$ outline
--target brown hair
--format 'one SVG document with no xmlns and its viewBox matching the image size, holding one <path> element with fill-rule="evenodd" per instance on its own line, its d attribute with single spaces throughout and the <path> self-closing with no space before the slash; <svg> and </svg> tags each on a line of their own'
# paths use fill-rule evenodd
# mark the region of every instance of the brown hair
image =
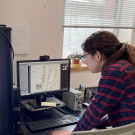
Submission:
<svg viewBox="0 0 135 135">
<path fill-rule="evenodd" d="M 120 42 L 114 34 L 108 31 L 99 31 L 92 34 L 92 35 L 88 37 L 82 45 L 82 49 L 86 52 L 91 53 L 93 55 L 98 51 L 106 56 L 107 59 L 105 63 L 102 68 L 102 73 L 107 66 L 116 62 L 119 60 L 124 59 L 128 61 L 133 65 L 134 69 L 132 72 L 135 72 L 135 47 L 132 46 L 126 43 L 120 43 Z"/>
</svg>

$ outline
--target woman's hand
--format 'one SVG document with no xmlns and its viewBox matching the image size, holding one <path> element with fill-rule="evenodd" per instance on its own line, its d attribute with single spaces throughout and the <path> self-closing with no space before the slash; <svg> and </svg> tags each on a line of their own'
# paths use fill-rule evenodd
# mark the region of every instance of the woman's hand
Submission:
<svg viewBox="0 0 135 135">
<path fill-rule="evenodd" d="M 54 135 L 71 135 L 69 134 L 73 131 L 66 130 L 64 131 L 55 131 L 50 134 Z"/>
</svg>

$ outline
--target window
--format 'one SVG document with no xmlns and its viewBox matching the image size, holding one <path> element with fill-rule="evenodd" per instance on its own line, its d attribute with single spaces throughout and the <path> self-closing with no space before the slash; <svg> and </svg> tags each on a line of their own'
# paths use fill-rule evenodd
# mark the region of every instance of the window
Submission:
<svg viewBox="0 0 135 135">
<path fill-rule="evenodd" d="M 135 23 L 134 19 L 135 13 L 135 0 L 65 0 L 64 17 L 64 27 L 74 27 L 79 28 L 77 27 L 86 28 L 132 28 L 130 29 L 135 28 Z"/>
<path fill-rule="evenodd" d="M 107 30 L 111 32 L 114 32 L 114 29 L 107 29 L 103 28 L 105 29 L 97 28 L 64 28 L 64 33 L 63 48 L 63 56 L 61 57 L 66 58 L 70 55 L 69 54 L 76 52 L 84 53 L 83 52 L 81 48 L 81 44 L 85 41 L 85 39 L 93 33 L 99 30 Z"/>
<path fill-rule="evenodd" d="M 63 50 L 63 58 L 65 58 L 70 54 L 76 51 L 81 52 L 82 52 L 81 45 L 87 37 L 91 35 L 92 33 L 97 31 L 100 30 L 106 30 L 110 31 L 114 33 L 116 27 L 117 28 L 135 28 L 135 23 L 134 19 L 135 13 L 135 0 L 65 0 L 64 17 L 64 31 Z"/>
</svg>

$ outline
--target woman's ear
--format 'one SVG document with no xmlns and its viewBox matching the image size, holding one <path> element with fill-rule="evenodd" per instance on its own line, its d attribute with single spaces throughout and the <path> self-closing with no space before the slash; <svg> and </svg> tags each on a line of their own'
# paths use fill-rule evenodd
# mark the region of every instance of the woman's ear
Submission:
<svg viewBox="0 0 135 135">
<path fill-rule="evenodd" d="M 102 59 L 102 54 L 98 51 L 96 51 L 96 56 L 97 54 L 96 58 L 97 56 L 97 60 L 99 63 Z"/>
<path fill-rule="evenodd" d="M 106 60 L 106 58 L 104 54 L 99 52 L 100 51 L 96 51 L 97 59 L 98 62 Z"/>
</svg>

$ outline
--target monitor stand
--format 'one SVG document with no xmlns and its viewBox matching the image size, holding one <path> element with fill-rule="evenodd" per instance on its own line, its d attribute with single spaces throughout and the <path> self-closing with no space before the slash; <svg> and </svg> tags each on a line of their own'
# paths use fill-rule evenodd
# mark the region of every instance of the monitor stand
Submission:
<svg viewBox="0 0 135 135">
<path fill-rule="evenodd" d="M 38 97 L 37 95 L 36 99 L 29 99 L 27 100 L 28 104 L 32 107 L 30 107 L 26 109 L 34 112 L 44 110 L 53 108 L 54 107 L 46 106 L 41 106 L 41 102 L 55 102 L 56 104 L 56 108 L 60 108 L 66 105 L 65 104 L 65 103 L 54 97 L 46 97 L 46 95 L 41 95 Z"/>
<path fill-rule="evenodd" d="M 45 106 L 41 106 L 41 102 L 46 102 L 46 94 L 42 94 L 42 95 L 35 96 L 37 97 L 32 101 L 33 100 L 28 100 L 28 103 L 33 107 L 36 109 L 41 108 L 45 108 Z"/>
</svg>

